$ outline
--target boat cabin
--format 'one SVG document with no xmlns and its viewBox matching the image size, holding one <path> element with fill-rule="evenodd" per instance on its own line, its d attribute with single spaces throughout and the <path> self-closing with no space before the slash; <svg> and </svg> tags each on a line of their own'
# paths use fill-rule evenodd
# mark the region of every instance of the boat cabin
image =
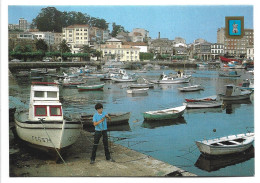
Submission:
<svg viewBox="0 0 260 183">
<path fill-rule="evenodd" d="M 60 103 L 59 98 L 59 89 L 58 85 L 54 83 L 38 82 L 33 82 L 31 86 L 30 100 L 29 109 L 29 120 L 36 121 L 40 120 L 42 117 L 46 121 L 58 121 L 63 120 L 62 104 Z"/>
<path fill-rule="evenodd" d="M 225 95 L 228 96 L 236 96 L 241 94 L 241 89 L 239 87 L 232 84 L 228 85 L 225 85 Z"/>
</svg>

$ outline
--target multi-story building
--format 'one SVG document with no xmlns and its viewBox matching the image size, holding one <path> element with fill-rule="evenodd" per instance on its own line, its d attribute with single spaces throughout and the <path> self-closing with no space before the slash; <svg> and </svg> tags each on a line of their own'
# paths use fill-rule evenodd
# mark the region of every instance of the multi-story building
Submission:
<svg viewBox="0 0 260 183">
<path fill-rule="evenodd" d="M 149 36 L 149 31 L 146 30 L 141 28 L 136 28 L 134 29 L 133 30 L 133 31 L 129 33 L 130 38 L 131 36 L 131 41 L 134 42 L 148 42 L 148 39 L 150 39 Z"/>
<path fill-rule="evenodd" d="M 140 48 L 135 47 L 130 45 L 123 45 L 121 41 L 115 38 L 112 38 L 108 40 L 107 39 L 106 44 L 101 45 L 101 47 L 100 48 L 103 54 L 104 59 L 107 60 L 112 58 L 118 61 L 138 61 L 140 60 L 139 56 Z"/>
<path fill-rule="evenodd" d="M 254 33 L 253 29 L 244 29 L 244 34 L 243 38 L 239 39 L 236 39 L 226 38 L 224 28 L 219 28 L 217 34 L 217 39 L 218 43 L 224 44 L 224 53 L 226 56 L 237 57 L 246 57 L 247 51 L 247 47 L 249 46 L 253 46 L 254 44 Z M 224 38 L 224 42 L 223 40 Z"/>
<path fill-rule="evenodd" d="M 24 31 L 28 31 L 29 29 L 30 24 L 27 22 L 28 21 L 23 18 L 20 18 L 19 21 L 19 29 Z"/>
<path fill-rule="evenodd" d="M 220 57 L 218 56 L 223 56 L 224 54 L 224 45 L 219 43 L 213 43 L 215 44 L 211 44 L 211 58 L 213 59 L 217 59 Z"/>
<path fill-rule="evenodd" d="M 22 39 L 33 40 L 36 38 L 35 35 L 30 32 L 21 32 L 23 33 L 19 33 L 17 37 L 18 39 Z"/>
<path fill-rule="evenodd" d="M 89 25 L 85 24 L 86 25 L 81 25 L 75 24 L 77 25 L 73 25 L 63 28 L 62 30 L 63 35 L 63 39 L 67 41 L 67 43 L 70 47 L 72 51 L 72 53 L 78 53 L 84 44 L 85 45 L 89 45 Z"/>
<path fill-rule="evenodd" d="M 11 30 L 18 30 L 20 28 L 19 25 L 20 24 L 8 24 L 8 29 Z"/>
<path fill-rule="evenodd" d="M 53 45 L 55 42 L 54 37 L 54 33 L 50 32 L 31 32 L 35 37 L 35 38 L 39 40 L 40 39 L 44 40 L 48 46 Z"/>
<path fill-rule="evenodd" d="M 148 44 L 143 42 L 125 42 L 124 45 L 130 45 L 134 47 L 140 48 L 140 52 L 145 53 L 149 52 L 148 51 Z"/>
<path fill-rule="evenodd" d="M 199 59 L 201 59 L 205 61 L 209 60 L 211 57 L 211 43 L 205 42 L 204 43 L 196 44 L 195 45 L 195 52 Z"/>
<path fill-rule="evenodd" d="M 150 45 L 149 46 L 149 52 L 157 54 L 172 54 L 173 52 L 173 48 L 172 41 L 166 38 L 160 38 L 158 39 L 152 40 Z"/>
<path fill-rule="evenodd" d="M 54 33 L 54 45 L 56 45 L 56 46 L 60 44 L 62 42 L 63 38 L 63 34 L 61 33 Z"/>
<path fill-rule="evenodd" d="M 173 39 L 173 44 L 177 44 L 181 43 L 186 44 L 186 40 L 183 38 L 179 37 L 175 37 L 174 41 Z"/>
<path fill-rule="evenodd" d="M 254 60 L 254 48 L 251 44 L 251 46 L 248 46 L 247 49 L 247 59 L 250 60 Z"/>
<path fill-rule="evenodd" d="M 217 43 L 222 44 L 224 44 L 225 36 L 225 28 L 221 27 L 223 28 L 218 28 L 217 33 Z"/>
</svg>

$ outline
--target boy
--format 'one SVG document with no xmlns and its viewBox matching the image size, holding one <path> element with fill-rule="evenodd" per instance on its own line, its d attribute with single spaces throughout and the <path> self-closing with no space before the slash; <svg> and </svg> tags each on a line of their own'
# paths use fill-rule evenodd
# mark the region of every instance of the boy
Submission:
<svg viewBox="0 0 260 183">
<path fill-rule="evenodd" d="M 99 141 L 102 135 L 103 137 L 103 143 L 105 152 L 106 160 L 113 162 L 115 161 L 111 158 L 110 153 L 108 148 L 108 144 L 107 127 L 107 117 L 110 121 L 111 119 L 107 113 L 103 111 L 103 106 L 101 103 L 97 103 L 94 108 L 98 111 L 94 114 L 93 119 L 93 124 L 95 127 L 94 143 L 92 151 L 91 160 L 90 164 L 94 164 L 95 163 L 96 153 Z"/>
</svg>

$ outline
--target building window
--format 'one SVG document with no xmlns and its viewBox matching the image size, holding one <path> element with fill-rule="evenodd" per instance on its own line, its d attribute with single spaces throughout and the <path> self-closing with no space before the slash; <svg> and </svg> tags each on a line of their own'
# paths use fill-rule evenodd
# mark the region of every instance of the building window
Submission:
<svg viewBox="0 0 260 183">
<path fill-rule="evenodd" d="M 88 39 L 88 37 L 84 37 L 84 39 Z"/>
<path fill-rule="evenodd" d="M 43 98 L 44 96 L 44 92 L 42 91 L 35 91 L 34 93 L 34 97 L 39 97 Z"/>
<path fill-rule="evenodd" d="M 50 116 L 62 116 L 62 113 L 61 106 L 50 106 Z"/>
<path fill-rule="evenodd" d="M 79 38 L 80 37 L 76 37 L 77 41 Z"/>
<path fill-rule="evenodd" d="M 72 33 L 72 30 L 70 30 L 69 33 Z"/>
<path fill-rule="evenodd" d="M 79 29 L 76 29 L 76 31 L 79 31 Z"/>
<path fill-rule="evenodd" d="M 57 92 L 53 91 L 47 91 L 47 98 L 57 98 Z"/>
<path fill-rule="evenodd" d="M 36 105 L 34 106 L 35 112 L 35 116 L 47 116 L 47 106 Z"/>
</svg>

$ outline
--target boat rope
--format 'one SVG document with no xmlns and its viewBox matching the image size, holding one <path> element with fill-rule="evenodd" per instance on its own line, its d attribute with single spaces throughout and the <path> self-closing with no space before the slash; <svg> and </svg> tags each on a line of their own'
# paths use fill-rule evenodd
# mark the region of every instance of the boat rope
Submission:
<svg viewBox="0 0 260 183">
<path fill-rule="evenodd" d="M 40 121 L 43 126 L 43 127 L 45 131 L 53 146 L 55 150 L 59 156 L 61 160 L 62 160 L 65 165 L 66 163 L 62 157 L 61 155 L 56 148 L 49 135 L 46 129 L 44 123 L 43 125 L 44 118 L 40 118 Z"/>
</svg>

